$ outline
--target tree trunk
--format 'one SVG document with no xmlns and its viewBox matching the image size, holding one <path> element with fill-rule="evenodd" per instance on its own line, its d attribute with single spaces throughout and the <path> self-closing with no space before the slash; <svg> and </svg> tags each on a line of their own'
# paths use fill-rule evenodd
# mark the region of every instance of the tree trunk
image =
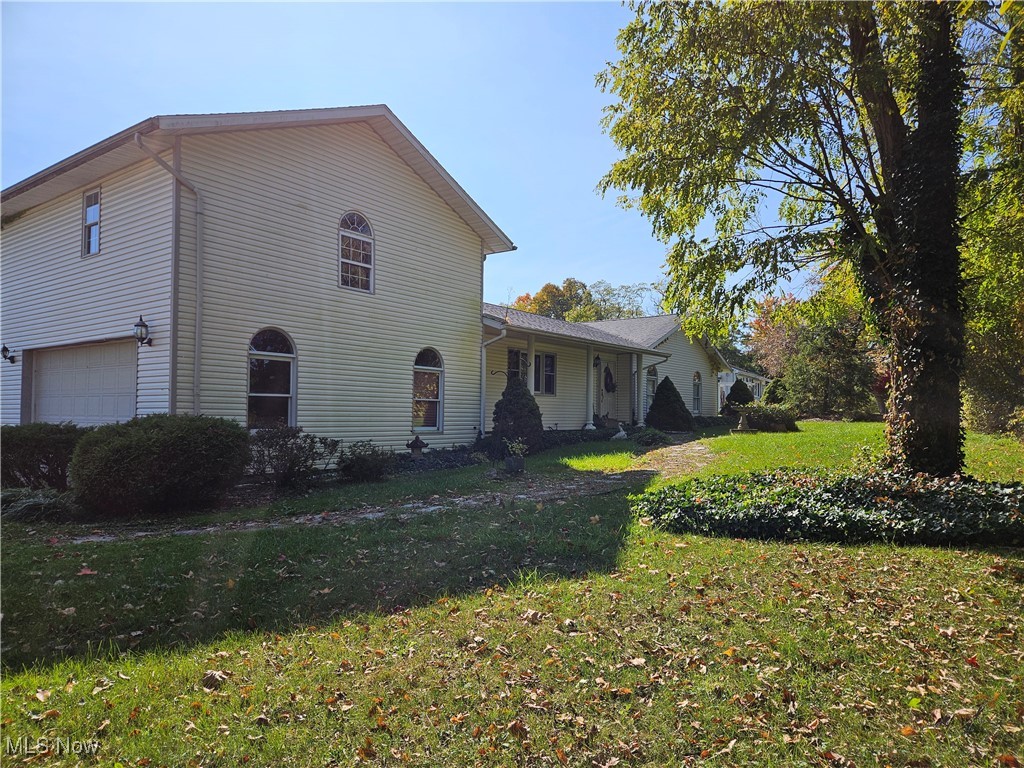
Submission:
<svg viewBox="0 0 1024 768">
<path fill-rule="evenodd" d="M 889 406 L 887 435 L 890 454 L 896 463 L 910 470 L 943 476 L 960 472 L 963 462 L 963 435 L 960 419 L 960 379 L 964 350 L 964 337 L 957 201 L 961 149 L 959 131 L 964 88 L 963 64 L 953 37 L 952 3 L 923 3 L 916 6 L 920 21 L 919 64 L 921 73 L 915 91 L 918 107 L 918 124 L 908 137 L 894 189 L 897 239 L 892 252 L 893 300 L 888 308 L 893 348 L 892 388 Z"/>
</svg>

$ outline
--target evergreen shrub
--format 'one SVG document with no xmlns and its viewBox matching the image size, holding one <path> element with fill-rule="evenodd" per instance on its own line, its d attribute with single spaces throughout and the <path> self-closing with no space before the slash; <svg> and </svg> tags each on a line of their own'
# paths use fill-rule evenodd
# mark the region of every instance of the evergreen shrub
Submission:
<svg viewBox="0 0 1024 768">
<path fill-rule="evenodd" d="M 754 402 L 755 399 L 748 385 L 741 379 L 737 378 L 726 397 L 727 402 L 734 406 L 742 406 Z"/>
<path fill-rule="evenodd" d="M 694 421 L 693 417 L 671 379 L 666 376 L 658 385 L 655 391 L 655 395 L 644 422 L 650 427 L 663 431 L 689 432 L 694 430 Z"/>
<path fill-rule="evenodd" d="M 50 488 L 65 492 L 69 487 L 69 469 L 74 450 L 79 440 L 92 429 L 77 426 L 69 422 L 55 424 L 43 422 L 0 427 L 0 442 L 2 449 L 0 456 L 0 486 L 7 488 L 19 487 L 37 489 Z"/>
<path fill-rule="evenodd" d="M 510 377 L 502 396 L 495 405 L 493 415 L 492 445 L 496 457 L 502 457 L 507 454 L 506 441 L 524 443 L 531 454 L 544 449 L 544 431 L 541 410 L 521 377 Z"/>
<path fill-rule="evenodd" d="M 250 459 L 249 436 L 246 430 L 234 421 L 204 416 L 155 414 L 97 428 L 80 439 L 70 465 L 74 492 L 79 503 L 93 514 L 121 516 L 144 515 L 163 515 L 212 507 L 241 477 Z"/>
</svg>

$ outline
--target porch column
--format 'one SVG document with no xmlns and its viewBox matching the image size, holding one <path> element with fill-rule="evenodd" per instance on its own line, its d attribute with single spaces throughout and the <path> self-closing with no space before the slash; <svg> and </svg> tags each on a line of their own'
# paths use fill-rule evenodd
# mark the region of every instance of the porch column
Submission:
<svg viewBox="0 0 1024 768">
<path fill-rule="evenodd" d="M 536 394 L 535 385 L 536 381 L 534 369 L 535 355 L 535 336 L 531 334 L 527 336 L 527 348 L 526 352 L 527 362 L 526 366 L 527 388 L 532 394 Z"/>
<path fill-rule="evenodd" d="M 645 377 L 642 354 L 635 354 L 635 370 L 633 379 L 634 395 L 638 426 L 645 427 L 644 398 Z"/>
<path fill-rule="evenodd" d="M 597 428 L 593 425 L 594 404 L 594 376 L 593 371 L 594 349 L 592 345 L 587 345 L 586 350 L 585 371 L 586 369 L 586 395 L 585 399 L 586 405 L 585 430 L 593 430 Z"/>
</svg>

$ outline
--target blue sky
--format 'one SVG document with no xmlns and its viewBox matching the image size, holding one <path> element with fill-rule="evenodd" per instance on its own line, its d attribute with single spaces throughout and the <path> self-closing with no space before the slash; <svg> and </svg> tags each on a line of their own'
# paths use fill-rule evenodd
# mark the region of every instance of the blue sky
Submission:
<svg viewBox="0 0 1024 768">
<path fill-rule="evenodd" d="M 145 118 L 162 114 L 276 110 L 386 103 L 518 246 L 517 252 L 489 256 L 485 272 L 485 300 L 501 302 L 567 277 L 618 284 L 661 280 L 666 246 L 652 238 L 649 223 L 636 212 L 617 208 L 612 194 L 602 199 L 594 189 L 618 153 L 599 125 L 603 107 L 612 100 L 595 86 L 595 76 L 615 54 L 615 35 L 632 14 L 617 3 L 109 3 L 2 3 L 2 178 L 4 188 Z"/>
</svg>

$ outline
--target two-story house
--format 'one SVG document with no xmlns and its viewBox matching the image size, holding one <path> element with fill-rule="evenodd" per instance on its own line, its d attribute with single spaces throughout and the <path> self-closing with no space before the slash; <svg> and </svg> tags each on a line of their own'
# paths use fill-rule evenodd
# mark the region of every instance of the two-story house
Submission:
<svg viewBox="0 0 1024 768">
<path fill-rule="evenodd" d="M 155 117 L 137 124 L 3 191 L 0 399 L 0 420 L 6 424 L 39 421 L 101 424 L 153 413 L 197 413 L 234 419 L 253 428 L 284 423 L 348 441 L 364 440 L 399 449 L 418 432 L 435 448 L 464 444 L 490 429 L 491 413 L 509 375 L 525 377 L 550 429 L 592 428 L 595 416 L 624 423 L 642 422 L 657 382 L 668 374 L 699 415 L 713 408 L 712 381 L 721 365 L 716 350 L 685 338 L 673 316 L 572 324 L 482 302 L 485 256 L 515 249 L 512 243 L 386 106 L 295 111 Z"/>
<path fill-rule="evenodd" d="M 129 128 L 9 188 L 2 192 L 2 340 L 7 356 L 0 364 L 2 423 L 70 420 L 83 424 L 106 423 L 154 412 L 195 413 L 231 418 L 252 427 L 283 422 L 347 440 L 369 439 L 398 448 L 417 430 L 429 431 L 436 446 L 471 443 L 480 427 L 482 265 L 487 254 L 513 250 L 515 246 L 385 105 L 300 111 L 154 117 Z"/>
</svg>

